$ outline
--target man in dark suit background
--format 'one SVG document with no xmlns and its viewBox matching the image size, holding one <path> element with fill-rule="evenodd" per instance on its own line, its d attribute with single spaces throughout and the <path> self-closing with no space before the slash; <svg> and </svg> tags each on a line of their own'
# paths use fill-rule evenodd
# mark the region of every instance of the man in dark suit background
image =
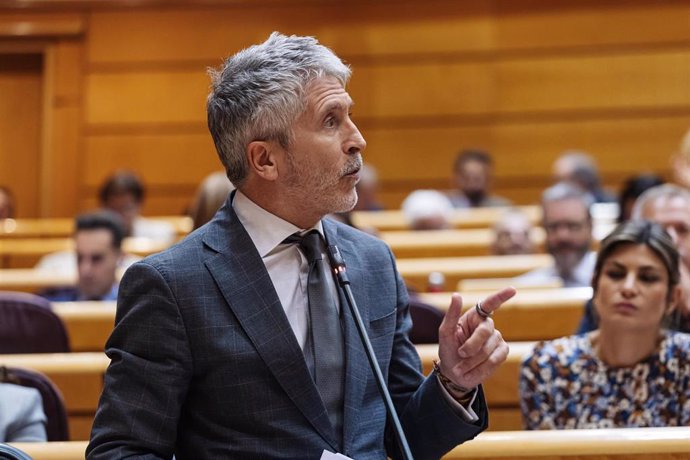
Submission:
<svg viewBox="0 0 690 460">
<path fill-rule="evenodd" d="M 389 248 L 375 238 L 324 217 L 328 213 L 348 211 L 356 204 L 356 185 L 366 143 L 350 117 L 353 103 L 345 89 L 351 71 L 331 51 L 309 37 L 288 37 L 275 33 L 265 42 L 235 54 L 213 75 L 213 85 L 208 100 L 208 125 L 229 178 L 237 188 L 213 219 L 173 248 L 131 266 L 121 283 L 115 329 L 105 348 L 111 360 L 87 452 L 88 459 L 141 458 L 213 459 L 224 458 L 319 458 L 324 451 L 339 452 L 359 460 L 400 456 L 384 407 L 344 298 L 335 302 L 343 345 L 339 356 L 342 393 L 337 401 L 314 381 L 310 353 L 324 353 L 322 348 L 309 348 L 318 328 L 330 326 L 310 320 L 308 266 L 303 250 L 285 238 L 318 231 L 321 256 L 326 257 L 326 244 L 338 246 L 346 263 L 354 295 L 415 458 L 439 458 L 454 446 L 479 434 L 487 425 L 487 407 L 480 384 L 505 360 L 509 349 L 490 319 L 474 308 L 461 316 L 461 298 L 455 294 L 440 330 L 438 370 L 424 378 L 419 358 L 408 338 L 411 322 L 407 306 L 407 293 Z M 510 287 L 485 299 L 483 309 L 491 313 L 516 292 Z M 327 290 L 339 298 L 333 277 L 326 279 Z"/>
</svg>

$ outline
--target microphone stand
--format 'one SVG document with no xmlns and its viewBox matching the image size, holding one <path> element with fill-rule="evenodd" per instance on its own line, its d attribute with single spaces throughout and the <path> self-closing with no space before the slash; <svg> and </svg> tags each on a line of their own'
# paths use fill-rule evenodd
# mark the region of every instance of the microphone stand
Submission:
<svg viewBox="0 0 690 460">
<path fill-rule="evenodd" d="M 409 460 L 413 459 L 407 440 L 400 422 L 385 381 L 377 360 L 372 346 L 359 312 L 350 287 L 350 282 L 346 272 L 346 268 L 345 263 L 336 245 L 329 245 L 328 250 L 331 266 L 335 273 L 339 285 L 345 296 L 352 315 L 371 368 L 374 374 L 379 391 L 384 401 L 389 416 L 393 424 L 399 447 L 404 459 Z"/>
</svg>

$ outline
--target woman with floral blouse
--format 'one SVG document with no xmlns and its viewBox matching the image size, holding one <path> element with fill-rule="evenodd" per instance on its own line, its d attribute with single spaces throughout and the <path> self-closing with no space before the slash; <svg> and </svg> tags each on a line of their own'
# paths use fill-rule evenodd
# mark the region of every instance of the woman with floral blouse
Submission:
<svg viewBox="0 0 690 460">
<path fill-rule="evenodd" d="M 690 334 L 670 331 L 664 327 L 664 322 L 674 308 L 679 295 L 679 255 L 669 235 L 659 225 L 644 221 L 631 221 L 621 224 L 602 241 L 593 276 L 594 306 L 599 319 L 599 329 L 588 333 L 538 343 L 522 364 L 520 382 L 522 416 L 526 429 L 549 429 L 672 426 L 690 426 Z"/>
</svg>

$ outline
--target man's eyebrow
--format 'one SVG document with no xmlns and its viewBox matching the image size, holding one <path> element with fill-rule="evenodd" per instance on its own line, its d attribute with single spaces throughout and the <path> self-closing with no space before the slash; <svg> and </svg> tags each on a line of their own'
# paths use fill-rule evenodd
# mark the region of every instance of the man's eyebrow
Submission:
<svg viewBox="0 0 690 460">
<path fill-rule="evenodd" d="M 349 111 L 354 105 L 354 101 L 350 100 L 349 98 L 347 105 L 342 105 L 344 104 L 340 101 L 333 101 L 328 103 L 324 108 L 324 112 L 329 112 L 337 110 L 345 110 Z"/>
</svg>

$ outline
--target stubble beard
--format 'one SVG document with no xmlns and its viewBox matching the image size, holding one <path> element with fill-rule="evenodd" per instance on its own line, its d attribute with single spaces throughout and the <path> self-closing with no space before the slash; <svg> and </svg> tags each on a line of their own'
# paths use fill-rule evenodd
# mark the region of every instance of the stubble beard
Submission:
<svg viewBox="0 0 690 460">
<path fill-rule="evenodd" d="M 361 155 L 350 161 L 334 176 L 330 174 L 322 174 L 314 168 L 303 167 L 296 162 L 292 151 L 287 154 L 289 170 L 286 180 L 290 201 L 306 211 L 316 211 L 322 217 L 330 213 L 348 212 L 353 209 L 357 202 L 356 182 L 352 183 L 349 190 L 343 190 L 349 180 L 343 177 L 355 169 L 360 169 L 362 164 Z"/>
</svg>

